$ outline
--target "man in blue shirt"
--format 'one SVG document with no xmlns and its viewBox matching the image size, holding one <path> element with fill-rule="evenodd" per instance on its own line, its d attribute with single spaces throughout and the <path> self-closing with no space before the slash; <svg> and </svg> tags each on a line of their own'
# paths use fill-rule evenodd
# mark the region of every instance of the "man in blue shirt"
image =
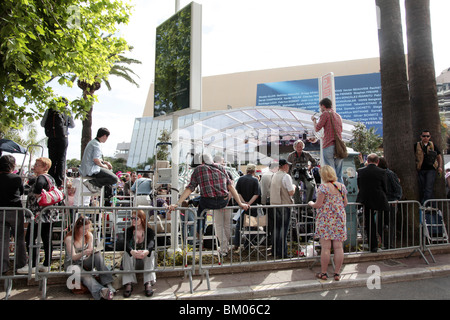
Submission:
<svg viewBox="0 0 450 320">
<path fill-rule="evenodd" d="M 79 170 L 84 177 L 88 176 L 94 178 L 84 182 L 84 184 L 91 192 L 96 193 L 104 186 L 109 186 L 118 182 L 117 176 L 113 173 L 111 164 L 107 161 L 103 160 L 103 157 L 100 144 L 105 143 L 111 132 L 106 128 L 100 128 L 97 133 L 96 137 L 88 143 L 85 149 Z"/>
<path fill-rule="evenodd" d="M 152 188 L 152 181 L 149 176 L 149 173 L 143 173 L 143 174 L 142 178 L 137 179 L 131 188 L 131 192 L 133 192 L 136 198 L 135 199 L 135 206 L 144 205 L 148 206 L 150 203 L 149 195 L 151 194 Z"/>
</svg>

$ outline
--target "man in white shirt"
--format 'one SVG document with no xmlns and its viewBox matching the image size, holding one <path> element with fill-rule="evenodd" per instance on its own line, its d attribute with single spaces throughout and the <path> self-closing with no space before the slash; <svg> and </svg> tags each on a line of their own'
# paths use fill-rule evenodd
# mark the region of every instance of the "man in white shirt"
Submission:
<svg viewBox="0 0 450 320">
<path fill-rule="evenodd" d="M 272 181 L 270 187 L 270 205 L 276 205 L 293 204 L 294 202 L 292 197 L 295 192 L 295 185 L 293 184 L 291 176 L 288 174 L 291 163 L 284 159 L 279 159 L 279 171 L 273 175 Z M 275 220 L 274 223 L 275 227 L 273 239 L 274 243 L 273 247 L 274 251 L 273 254 L 278 258 L 287 258 L 287 235 L 290 222 L 291 208 L 276 208 Z"/>
<path fill-rule="evenodd" d="M 89 142 L 85 149 L 81 163 L 80 172 L 84 177 L 88 176 L 94 178 L 83 183 L 91 192 L 96 193 L 104 186 L 112 185 L 119 182 L 117 176 L 113 173 L 111 164 L 107 161 L 103 160 L 103 157 L 100 144 L 106 142 L 110 134 L 109 130 L 106 128 L 99 128 L 96 137 Z"/>
</svg>

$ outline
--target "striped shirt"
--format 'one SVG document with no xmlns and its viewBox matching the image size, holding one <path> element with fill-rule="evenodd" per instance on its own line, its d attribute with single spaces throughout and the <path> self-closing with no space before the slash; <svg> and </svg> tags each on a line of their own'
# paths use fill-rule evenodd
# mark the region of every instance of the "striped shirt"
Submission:
<svg viewBox="0 0 450 320">
<path fill-rule="evenodd" d="M 228 175 L 223 167 L 219 165 L 209 165 L 203 164 L 196 167 L 192 173 L 190 182 L 187 187 L 193 192 L 197 186 L 200 186 L 200 196 L 209 198 L 224 197 L 228 195 L 228 185 L 232 183 Z"/>
<path fill-rule="evenodd" d="M 342 139 L 342 120 L 339 114 L 333 111 L 324 111 L 320 117 L 319 121 L 316 125 L 315 130 L 320 131 L 323 127 L 324 133 L 322 143 L 324 149 L 330 146 L 335 144 L 334 129 L 335 128 L 338 136 Z M 331 122 L 330 115 L 333 117 L 333 123 Z M 333 127 L 334 124 L 334 128 Z"/>
</svg>

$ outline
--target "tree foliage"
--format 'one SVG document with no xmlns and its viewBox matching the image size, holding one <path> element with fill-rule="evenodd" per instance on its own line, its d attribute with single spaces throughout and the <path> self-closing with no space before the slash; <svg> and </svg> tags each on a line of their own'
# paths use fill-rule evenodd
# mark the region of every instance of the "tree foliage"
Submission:
<svg viewBox="0 0 450 320">
<path fill-rule="evenodd" d="M 383 141 L 382 137 L 376 133 L 375 129 L 372 127 L 368 129 L 366 127 L 363 123 L 357 123 L 352 131 L 353 137 L 351 144 L 352 149 L 363 154 L 363 155 L 367 155 L 371 153 L 375 153 L 379 150 L 382 145 Z"/>
<path fill-rule="evenodd" d="M 115 34 L 120 24 L 128 24 L 131 6 L 119 0 L 68 0 L 64 1 L 48 0 L 2 0 L 0 7 L 0 74 L 0 101 L 1 123 L 7 126 L 21 127 L 24 118 L 31 122 L 41 117 L 44 111 L 50 107 L 62 110 L 64 105 L 51 86 L 54 79 L 58 79 L 59 85 L 73 87 L 72 74 L 93 84 L 97 78 L 107 78 L 114 63 L 118 58 L 118 54 L 128 49 L 125 39 L 115 36 L 105 37 L 104 34 Z M 71 102 L 72 112 L 79 117 L 83 117 L 89 107 L 89 100 L 79 99 Z"/>
</svg>

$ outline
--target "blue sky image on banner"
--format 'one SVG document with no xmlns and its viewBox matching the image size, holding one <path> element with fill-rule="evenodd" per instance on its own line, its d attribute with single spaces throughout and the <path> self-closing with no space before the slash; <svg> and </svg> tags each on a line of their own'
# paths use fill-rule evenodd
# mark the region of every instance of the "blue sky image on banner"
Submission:
<svg viewBox="0 0 450 320">
<path fill-rule="evenodd" d="M 336 109 L 343 119 L 358 122 L 365 124 L 367 128 L 374 127 L 381 137 L 383 133 L 382 126 L 381 82 L 379 73 L 367 74 L 335 77 L 335 87 Z M 258 84 L 257 89 L 257 106 L 282 106 L 302 109 L 317 112 L 319 111 L 319 96 L 318 79 L 307 79 L 305 80 L 300 80 Z"/>
</svg>

